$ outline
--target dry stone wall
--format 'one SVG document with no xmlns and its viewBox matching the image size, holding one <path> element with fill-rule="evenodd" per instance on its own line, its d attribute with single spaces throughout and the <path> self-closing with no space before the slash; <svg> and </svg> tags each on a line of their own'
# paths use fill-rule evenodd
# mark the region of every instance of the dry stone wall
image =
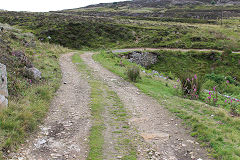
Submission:
<svg viewBox="0 0 240 160">
<path fill-rule="evenodd" d="M 148 67 L 149 67 L 154 64 L 157 63 L 158 59 L 157 54 L 153 53 L 145 52 L 133 51 L 135 52 L 130 53 L 128 56 L 129 61 L 132 62 L 136 63 L 142 66 L 147 68 Z"/>
</svg>

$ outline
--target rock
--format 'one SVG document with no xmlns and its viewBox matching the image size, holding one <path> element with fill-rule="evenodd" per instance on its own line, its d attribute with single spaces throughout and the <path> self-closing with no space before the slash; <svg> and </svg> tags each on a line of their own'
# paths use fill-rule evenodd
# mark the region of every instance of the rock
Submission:
<svg viewBox="0 0 240 160">
<path fill-rule="evenodd" d="M 188 146 L 186 144 L 182 144 L 183 148 L 184 147 Z"/>
<path fill-rule="evenodd" d="M 0 63 L 0 95 L 2 95 L 6 97 L 8 97 L 7 81 L 7 75 L 6 66 Z"/>
<path fill-rule="evenodd" d="M 41 73 L 37 68 L 33 67 L 31 68 L 25 68 L 25 75 L 29 78 L 34 80 L 38 80 L 41 79 Z"/>
<path fill-rule="evenodd" d="M 165 141 L 169 140 L 170 136 L 169 134 L 165 133 L 142 133 L 141 136 L 142 136 L 144 140 L 148 141 L 149 140 L 158 140 Z"/>
<path fill-rule="evenodd" d="M 7 79 L 7 75 L 6 66 L 0 63 L 0 109 L 5 108 L 8 106 L 8 101 L 6 97 L 8 97 Z"/>
<path fill-rule="evenodd" d="M 158 59 L 157 54 L 146 52 L 141 52 L 136 51 L 132 52 L 129 56 L 129 61 L 132 62 L 136 63 L 144 67 L 148 67 L 156 63 L 157 63 Z"/>
<path fill-rule="evenodd" d="M 187 140 L 187 142 L 194 144 L 194 141 L 190 140 Z"/>
<path fill-rule="evenodd" d="M 8 100 L 4 97 L 6 96 L 0 95 L 0 111 L 2 108 L 6 108 L 8 105 Z"/>
<path fill-rule="evenodd" d="M 38 140 L 36 144 L 34 144 L 36 148 L 39 148 L 47 142 L 45 139 L 42 139 Z"/>
</svg>

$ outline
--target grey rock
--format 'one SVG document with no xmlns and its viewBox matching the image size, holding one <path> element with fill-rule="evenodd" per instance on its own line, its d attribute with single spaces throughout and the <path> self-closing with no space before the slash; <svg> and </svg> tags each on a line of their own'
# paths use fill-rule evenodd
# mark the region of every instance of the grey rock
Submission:
<svg viewBox="0 0 240 160">
<path fill-rule="evenodd" d="M 45 139 L 39 139 L 36 144 L 34 144 L 36 148 L 39 148 L 47 142 Z"/>
<path fill-rule="evenodd" d="M 156 63 L 157 63 L 158 59 L 157 56 L 157 54 L 146 52 L 141 52 L 136 51 L 132 52 L 129 56 L 129 61 L 132 62 L 136 63 L 144 67 L 148 67 Z"/>
<path fill-rule="evenodd" d="M 7 79 L 7 75 L 6 66 L 0 63 L 0 109 L 5 108 L 8 106 L 8 101 L 6 97 L 8 97 Z"/>
<path fill-rule="evenodd" d="M 0 109 L 5 108 L 8 106 L 8 101 L 6 97 L 2 95 L 0 95 Z"/>
<path fill-rule="evenodd" d="M 26 73 L 25 71 L 25 73 L 27 77 L 34 80 L 38 80 L 41 79 L 41 73 L 37 68 L 33 67 L 31 68 L 25 68 Z"/>
<path fill-rule="evenodd" d="M 0 95 L 2 95 L 6 97 L 8 97 L 7 81 L 7 75 L 6 66 L 0 63 Z"/>
</svg>

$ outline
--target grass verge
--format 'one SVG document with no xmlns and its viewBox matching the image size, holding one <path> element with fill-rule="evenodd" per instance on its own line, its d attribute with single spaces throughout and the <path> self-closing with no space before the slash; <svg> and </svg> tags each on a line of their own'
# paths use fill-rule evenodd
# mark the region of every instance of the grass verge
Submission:
<svg viewBox="0 0 240 160">
<path fill-rule="evenodd" d="M 56 92 L 60 85 L 61 75 L 61 70 L 59 64 L 59 55 L 65 53 L 69 50 L 60 46 L 52 45 L 47 43 L 43 43 L 37 42 L 36 47 L 32 48 L 26 48 L 25 50 L 25 54 L 34 56 L 33 61 L 34 66 L 39 69 L 42 73 L 42 80 L 38 82 L 30 82 L 26 80 L 19 76 L 15 76 L 13 73 L 9 72 L 9 77 L 14 77 L 15 77 L 14 81 L 10 78 L 9 81 L 9 88 L 12 82 L 16 83 L 14 85 L 17 90 L 17 96 L 10 92 L 9 102 L 9 106 L 5 109 L 0 112 L 0 160 L 7 156 L 7 152 L 8 153 L 17 149 L 19 144 L 24 142 L 27 137 L 36 130 L 38 125 L 41 123 L 47 112 L 51 101 Z M 14 48 L 20 50 L 25 49 L 18 43 L 14 43 Z M 35 56 L 37 52 L 38 56 Z M 10 91 L 14 88 L 10 88 Z"/>
<path fill-rule="evenodd" d="M 211 154 L 211 156 L 217 159 L 228 160 L 236 160 L 240 159 L 240 150 L 239 146 L 240 142 L 240 119 L 232 116 L 225 110 L 221 108 L 213 107 L 201 102 L 197 101 L 193 101 L 186 99 L 181 98 L 176 95 L 176 90 L 168 85 L 167 81 L 158 80 L 148 76 L 142 75 L 142 79 L 135 83 L 134 83 L 142 92 L 157 99 L 159 103 L 169 109 L 173 113 L 177 116 L 184 120 L 187 127 L 191 128 L 191 136 L 196 137 L 202 146 L 208 147 L 207 148 Z M 119 58 L 103 51 L 101 54 L 94 55 L 94 60 L 98 61 L 105 67 L 114 73 L 122 77 L 127 80 L 126 71 L 126 67 L 133 65 L 125 59 L 122 63 L 124 67 L 119 66 L 120 59 Z"/>
</svg>

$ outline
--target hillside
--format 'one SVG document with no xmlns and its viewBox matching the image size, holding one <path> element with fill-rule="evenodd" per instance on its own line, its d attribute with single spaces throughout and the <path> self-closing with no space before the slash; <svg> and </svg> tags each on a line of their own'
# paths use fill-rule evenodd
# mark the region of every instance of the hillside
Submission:
<svg viewBox="0 0 240 160">
<path fill-rule="evenodd" d="M 0 158 L 17 160 L 22 159 L 85 159 L 89 160 L 116 159 L 129 160 L 146 159 L 164 159 L 199 160 L 203 159 L 236 160 L 240 159 L 240 118 L 240 0 L 133 0 L 129 1 L 92 5 L 81 8 L 41 13 L 0 11 L 0 63 L 7 66 L 8 77 L 9 105 L 6 109 L 0 111 Z M 41 77 L 36 78 L 28 72 L 33 69 L 40 72 Z"/>
<path fill-rule="evenodd" d="M 121 17 L 117 16 L 115 17 L 110 10 L 108 11 L 105 17 L 98 16 L 94 14 L 90 16 L 91 11 L 87 11 L 85 16 L 85 10 L 84 15 L 71 13 L 68 14 L 64 13 L 39 13 L 17 12 L 1 12 L 0 17 L 0 22 L 12 25 L 17 25 L 24 29 L 33 33 L 40 39 L 45 42 L 56 43 L 72 48 L 78 49 L 87 48 L 115 48 L 138 47 L 157 47 L 180 48 L 216 49 L 221 50 L 225 48 L 229 48 L 236 51 L 240 49 L 239 23 L 237 18 L 223 19 L 223 26 L 220 26 L 221 22 L 219 19 L 211 19 L 191 18 L 183 17 L 185 18 L 168 17 L 162 18 L 138 16 L 140 17 L 133 17 L 125 16 L 126 11 Z"/>
<path fill-rule="evenodd" d="M 165 17 L 178 18 L 185 18 L 208 19 L 219 19 L 222 15 L 223 10 L 225 18 L 232 17 L 238 17 L 240 13 L 239 8 L 240 2 L 237 0 L 198 0 L 194 1 L 190 0 L 134 0 L 132 1 L 128 1 L 112 3 L 105 3 L 94 5 L 86 6 L 88 7 L 66 10 L 60 11 L 56 13 L 61 13 L 76 14 L 84 16 L 95 16 L 106 17 L 119 16 L 142 17 L 157 17 L 161 18 Z"/>
<path fill-rule="evenodd" d="M 176 6 L 183 6 L 190 5 L 188 6 L 195 5 L 205 5 L 214 4 L 212 3 L 219 5 L 233 5 L 240 4 L 240 2 L 237 0 L 193 0 L 195 1 L 191 0 L 134 0 L 130 1 L 127 1 L 111 3 L 103 3 L 95 5 L 90 5 L 84 8 L 101 7 L 111 7 L 115 6 L 116 7 L 120 7 L 127 6 L 133 8 L 139 8 L 150 7 L 157 8 L 171 6 L 169 5 Z"/>
</svg>

